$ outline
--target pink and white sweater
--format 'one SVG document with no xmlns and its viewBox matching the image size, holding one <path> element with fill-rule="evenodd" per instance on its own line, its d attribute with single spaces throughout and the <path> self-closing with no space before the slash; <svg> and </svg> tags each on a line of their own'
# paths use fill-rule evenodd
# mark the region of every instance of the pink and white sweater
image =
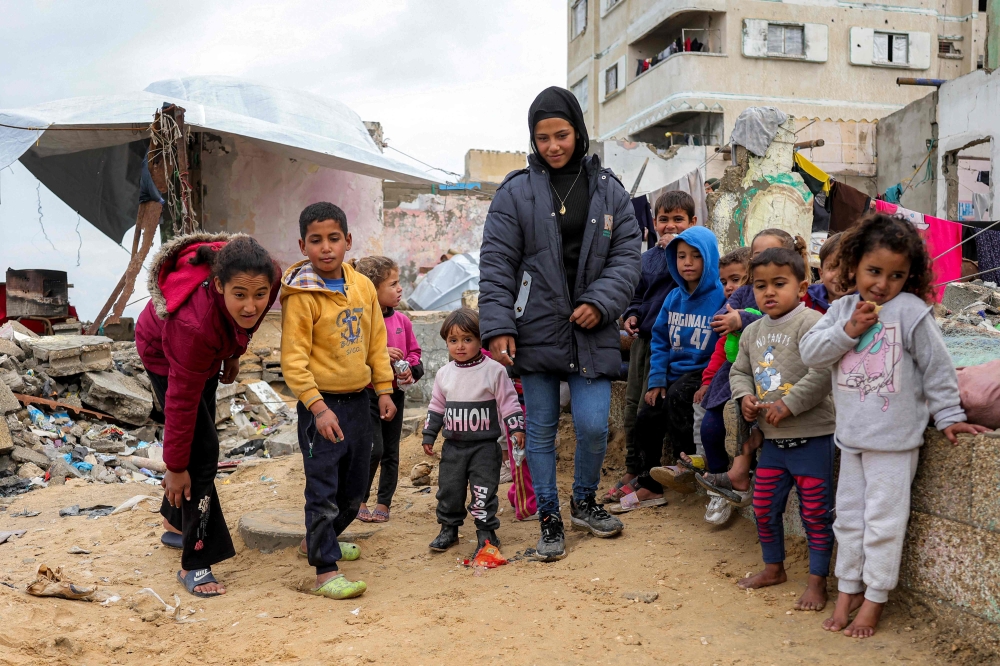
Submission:
<svg viewBox="0 0 1000 666">
<path fill-rule="evenodd" d="M 452 441 L 477 441 L 500 438 L 504 433 L 501 427 L 501 419 L 508 434 L 524 431 L 524 419 L 515 388 L 502 365 L 483 355 L 466 363 L 451 362 L 437 372 L 423 432 L 423 445 L 432 445 L 443 428 L 444 439 Z"/>
<path fill-rule="evenodd" d="M 422 351 L 413 331 L 412 324 L 405 314 L 390 308 L 384 315 L 387 339 L 387 347 L 394 347 L 402 350 L 405 359 L 411 367 L 417 365 L 421 360 Z M 398 390 L 398 381 L 393 379 L 393 388 Z"/>
</svg>

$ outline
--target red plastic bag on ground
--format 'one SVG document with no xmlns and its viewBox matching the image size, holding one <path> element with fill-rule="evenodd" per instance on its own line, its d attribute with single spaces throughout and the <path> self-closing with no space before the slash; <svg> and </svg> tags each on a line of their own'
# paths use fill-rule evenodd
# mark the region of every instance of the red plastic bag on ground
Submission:
<svg viewBox="0 0 1000 666">
<path fill-rule="evenodd" d="M 968 422 L 995 429 L 1000 428 L 1000 360 L 994 360 L 981 365 L 964 367 L 957 370 L 958 382 L 961 404 L 966 413 Z"/>
<path fill-rule="evenodd" d="M 478 551 L 472 560 L 464 560 L 463 564 L 470 567 L 495 568 L 499 566 L 507 564 L 507 560 L 503 557 L 498 548 L 494 546 L 487 540 L 485 546 Z"/>
</svg>

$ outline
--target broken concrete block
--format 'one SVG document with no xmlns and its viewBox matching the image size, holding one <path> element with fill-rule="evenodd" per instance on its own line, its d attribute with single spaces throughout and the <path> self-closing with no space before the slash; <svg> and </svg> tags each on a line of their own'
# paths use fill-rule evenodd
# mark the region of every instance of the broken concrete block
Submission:
<svg viewBox="0 0 1000 666">
<path fill-rule="evenodd" d="M 94 371 L 111 370 L 113 366 L 112 351 L 112 342 L 109 338 L 98 336 L 61 335 L 33 339 L 27 342 L 36 360 L 48 364 L 42 367 L 49 376 L 60 377 Z"/>
<path fill-rule="evenodd" d="M 14 447 L 14 443 L 7 420 L 0 419 L 0 455 L 6 455 L 11 453 Z"/>
<path fill-rule="evenodd" d="M 60 459 L 53 462 L 49 468 L 50 483 L 57 485 L 64 485 L 66 478 L 80 478 L 83 476 L 81 472 L 64 461 Z"/>
<path fill-rule="evenodd" d="M 946 286 L 941 304 L 946 308 L 954 312 L 958 312 L 978 301 L 994 307 L 1000 304 L 1000 296 L 997 291 L 986 286 L 967 283 L 951 283 Z"/>
<path fill-rule="evenodd" d="M 15 358 L 19 361 L 23 361 L 25 358 L 25 353 L 18 344 L 10 340 L 0 338 L 0 355 L 6 355 Z"/>
<path fill-rule="evenodd" d="M 0 383 L 4 384 L 13 392 L 21 393 L 25 385 L 23 380 L 19 373 L 11 370 L 0 370 Z"/>
<path fill-rule="evenodd" d="M 50 460 L 44 453 L 23 447 L 14 445 L 11 456 L 14 461 L 20 463 L 32 463 L 44 469 L 50 467 Z"/>
<path fill-rule="evenodd" d="M 275 434 L 266 439 L 265 446 L 272 457 L 276 457 L 294 454 L 300 452 L 297 430 L 295 427 Z"/>
<path fill-rule="evenodd" d="M 250 403 L 254 405 L 261 405 L 267 410 L 269 414 L 274 415 L 286 408 L 286 404 L 282 398 L 272 389 L 270 385 L 263 381 L 251 383 L 247 385 L 247 398 Z"/>
<path fill-rule="evenodd" d="M 21 466 L 18 471 L 18 477 L 25 479 L 32 479 L 38 477 L 44 477 L 45 473 L 42 469 L 33 463 L 29 462 Z"/>
<path fill-rule="evenodd" d="M 16 397 L 14 397 L 13 393 L 6 383 L 0 382 L 0 417 L 10 413 L 15 412 L 22 408 Z"/>
<path fill-rule="evenodd" d="M 81 400 L 93 408 L 107 412 L 121 421 L 134 425 L 144 425 L 150 415 L 153 406 L 151 393 L 147 391 L 134 379 L 116 371 L 107 371 L 103 372 L 87 372 L 82 376 Z"/>
</svg>

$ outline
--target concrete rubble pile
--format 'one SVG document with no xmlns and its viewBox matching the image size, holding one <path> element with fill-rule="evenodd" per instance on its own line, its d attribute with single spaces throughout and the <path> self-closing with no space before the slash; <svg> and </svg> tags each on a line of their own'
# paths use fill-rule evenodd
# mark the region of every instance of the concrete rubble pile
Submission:
<svg viewBox="0 0 1000 666">
<path fill-rule="evenodd" d="M 979 279 L 966 283 L 952 283 L 947 285 L 941 303 L 945 311 L 945 317 L 961 323 L 983 328 L 992 332 L 1000 330 L 1000 289 L 995 282 L 985 282 Z"/>
<path fill-rule="evenodd" d="M 115 342 L 104 336 L 62 335 L 40 337 L 13 321 L 0 326 L 0 499 L 52 484 L 113 483 L 145 483 L 157 485 L 167 469 L 163 461 L 163 427 L 150 417 L 161 412 L 134 342 Z M 226 475 L 246 460 L 298 453 L 296 414 L 262 376 L 280 382 L 280 354 L 263 348 L 242 361 L 238 383 L 218 386 L 215 418 L 220 441 L 220 475 Z M 261 358 L 271 362 L 276 356 L 278 367 L 260 364 Z"/>
</svg>

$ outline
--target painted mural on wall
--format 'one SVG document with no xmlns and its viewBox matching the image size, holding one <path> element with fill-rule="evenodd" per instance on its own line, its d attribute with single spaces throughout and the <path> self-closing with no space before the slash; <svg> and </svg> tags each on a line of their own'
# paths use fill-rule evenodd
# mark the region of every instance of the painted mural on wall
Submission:
<svg viewBox="0 0 1000 666">
<path fill-rule="evenodd" d="M 442 255 L 451 252 L 460 253 L 478 250 L 481 244 L 484 224 L 491 200 L 485 197 L 469 196 L 446 196 L 431 194 L 420 194 L 413 201 L 400 203 L 398 207 L 384 210 L 384 232 L 383 241 L 384 253 L 395 260 L 400 266 L 400 280 L 404 290 L 404 297 L 411 293 L 422 268 L 428 269 L 438 264 Z"/>
<path fill-rule="evenodd" d="M 711 227 L 719 239 L 724 252 L 750 243 L 756 233 L 767 228 L 780 228 L 793 235 L 800 235 L 807 239 L 811 236 L 813 217 L 813 196 L 799 174 L 791 172 L 794 161 L 795 119 L 790 119 L 779 128 L 764 157 L 757 157 L 736 146 L 737 164 L 727 167 L 719 191 L 708 200 L 712 210 Z"/>
</svg>

